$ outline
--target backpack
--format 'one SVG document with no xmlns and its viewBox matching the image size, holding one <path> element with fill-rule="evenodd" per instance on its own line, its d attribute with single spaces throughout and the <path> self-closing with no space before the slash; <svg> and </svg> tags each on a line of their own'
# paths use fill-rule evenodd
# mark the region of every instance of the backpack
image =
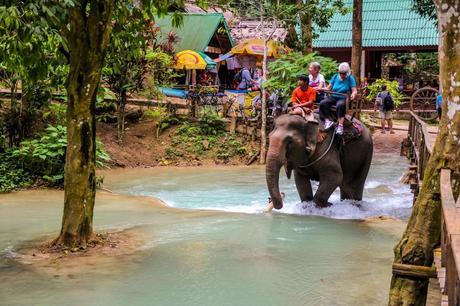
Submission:
<svg viewBox="0 0 460 306">
<path fill-rule="evenodd" d="M 390 111 L 394 110 L 394 102 L 390 94 L 388 92 L 385 97 L 383 99 L 383 109 L 386 111 Z"/>
<path fill-rule="evenodd" d="M 244 69 L 242 69 L 234 76 L 234 80 L 239 83 L 243 82 L 242 81 L 242 73 Z"/>
</svg>

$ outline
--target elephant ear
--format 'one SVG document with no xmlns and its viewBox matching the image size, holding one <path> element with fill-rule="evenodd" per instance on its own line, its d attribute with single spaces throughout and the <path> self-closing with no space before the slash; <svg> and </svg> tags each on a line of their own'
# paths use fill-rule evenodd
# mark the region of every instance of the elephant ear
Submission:
<svg viewBox="0 0 460 306">
<path fill-rule="evenodd" d="M 316 146 L 318 142 L 319 138 L 319 125 L 317 121 L 310 121 L 306 123 L 304 137 L 305 135 L 305 145 L 308 155 L 312 154 L 316 150 Z"/>
<path fill-rule="evenodd" d="M 287 162 L 287 158 L 284 163 L 284 167 L 286 174 L 287 178 L 290 179 L 291 177 L 292 172 L 292 168 L 288 161 Z"/>
</svg>

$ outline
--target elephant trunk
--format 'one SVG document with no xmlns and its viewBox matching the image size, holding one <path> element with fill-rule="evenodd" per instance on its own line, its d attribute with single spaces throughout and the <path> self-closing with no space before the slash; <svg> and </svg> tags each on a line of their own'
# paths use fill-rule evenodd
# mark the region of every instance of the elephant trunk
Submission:
<svg viewBox="0 0 460 306">
<path fill-rule="evenodd" d="M 266 180 L 268 189 L 272 200 L 273 206 L 276 209 L 280 209 L 283 207 L 283 203 L 279 188 L 279 176 L 280 170 L 284 162 L 286 157 L 285 152 L 285 145 L 283 141 L 275 135 L 270 136 L 270 144 L 269 149 L 267 154 L 266 171 Z"/>
</svg>

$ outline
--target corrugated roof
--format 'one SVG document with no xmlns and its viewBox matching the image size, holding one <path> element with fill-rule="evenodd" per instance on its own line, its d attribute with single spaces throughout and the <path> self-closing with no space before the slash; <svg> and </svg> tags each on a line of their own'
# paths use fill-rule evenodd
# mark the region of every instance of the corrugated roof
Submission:
<svg viewBox="0 0 460 306">
<path fill-rule="evenodd" d="M 438 46 L 438 33 L 436 27 L 432 21 L 422 17 L 411 10 L 411 0 L 363 0 L 363 47 L 397 47 L 420 46 Z M 328 29 L 324 32 L 320 33 L 318 38 L 313 43 L 315 48 L 351 48 L 352 26 L 352 13 L 345 15 L 335 14 Z M 344 0 L 346 6 L 352 7 L 353 0 Z"/>
<path fill-rule="evenodd" d="M 183 23 L 181 27 L 177 28 L 172 26 L 171 22 L 172 20 L 172 16 L 168 15 L 155 19 L 156 26 L 160 27 L 161 37 L 166 37 L 167 34 L 172 31 L 179 37 L 179 41 L 175 46 L 176 51 L 180 51 L 189 49 L 204 52 L 214 34 L 220 25 L 223 23 L 232 46 L 233 44 L 226 22 L 222 13 L 192 13 L 183 15 Z"/>
</svg>

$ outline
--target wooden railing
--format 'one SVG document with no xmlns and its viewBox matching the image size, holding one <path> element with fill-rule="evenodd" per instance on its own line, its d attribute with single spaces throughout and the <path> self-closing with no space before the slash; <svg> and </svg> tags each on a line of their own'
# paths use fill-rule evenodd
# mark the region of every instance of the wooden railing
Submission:
<svg viewBox="0 0 460 306">
<path fill-rule="evenodd" d="M 442 305 L 460 305 L 460 198 L 455 201 L 452 188 L 451 179 L 451 171 L 447 169 L 442 169 L 440 175 L 441 219 L 441 239 L 440 252 L 435 250 L 435 260 L 438 280 L 439 280 L 442 293 Z M 408 150 L 407 155 L 411 162 L 411 187 L 414 193 L 414 202 L 424 177 L 426 166 L 434 148 L 433 137 L 430 137 L 426 123 L 421 120 L 415 113 L 411 112 L 411 116 L 408 134 Z M 405 275 L 412 275 L 405 271 L 409 269 L 413 276 L 420 277 L 432 277 L 427 273 L 423 274 L 424 270 L 430 267 L 425 267 L 401 265 L 393 264 L 393 272 Z"/>
<path fill-rule="evenodd" d="M 411 111 L 411 116 L 409 124 L 408 137 L 409 147 L 407 156 L 411 161 L 412 166 L 410 168 L 410 182 L 411 188 L 414 194 L 414 202 L 418 195 L 419 189 L 423 180 L 426 167 L 433 150 L 434 144 L 428 132 L 427 124 L 419 118 L 415 113 Z"/>
<path fill-rule="evenodd" d="M 451 179 L 451 170 L 443 169 L 440 176 L 441 196 L 442 209 L 441 222 L 442 229 L 441 234 L 441 264 L 445 271 L 445 283 L 440 286 L 444 289 L 442 293 L 447 296 L 448 305 L 460 305 L 460 279 L 459 275 L 460 269 L 460 200 L 455 201 L 452 190 Z"/>
</svg>

